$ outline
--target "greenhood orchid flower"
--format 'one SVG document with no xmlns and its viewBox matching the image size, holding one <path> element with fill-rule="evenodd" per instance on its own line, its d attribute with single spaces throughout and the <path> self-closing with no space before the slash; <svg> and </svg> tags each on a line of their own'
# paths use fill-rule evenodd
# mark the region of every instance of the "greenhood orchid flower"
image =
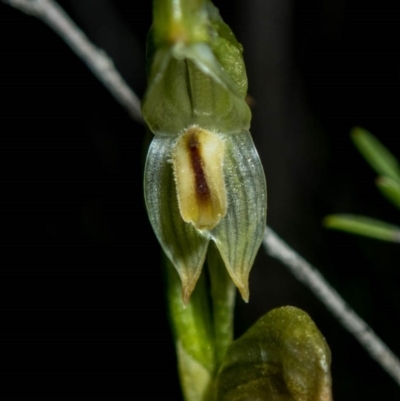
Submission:
<svg viewBox="0 0 400 401">
<path fill-rule="evenodd" d="M 233 281 L 247 302 L 249 296 L 248 283 L 249 273 L 262 240 L 266 222 L 266 183 L 261 163 L 249 132 L 251 113 L 245 99 L 247 92 L 247 79 L 242 54 L 242 48 L 227 25 L 222 20 L 217 9 L 207 0 L 154 0 L 154 22 L 148 38 L 149 83 L 142 107 L 144 117 L 154 136 L 147 157 L 144 181 L 145 199 L 150 221 L 157 237 L 165 253 L 175 267 L 182 281 L 183 301 L 187 303 L 199 277 L 206 257 L 209 241 L 214 241 Z"/>
</svg>

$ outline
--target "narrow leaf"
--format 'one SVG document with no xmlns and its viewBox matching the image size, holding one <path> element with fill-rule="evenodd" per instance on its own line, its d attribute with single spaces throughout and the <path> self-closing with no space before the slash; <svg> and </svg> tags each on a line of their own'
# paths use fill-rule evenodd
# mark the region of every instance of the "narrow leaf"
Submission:
<svg viewBox="0 0 400 401">
<path fill-rule="evenodd" d="M 326 217 L 323 223 L 327 228 L 339 230 L 354 234 L 365 236 L 385 241 L 400 242 L 400 227 L 378 220 L 363 216 L 339 214 L 337 215 L 331 215 Z"/>
<path fill-rule="evenodd" d="M 376 184 L 378 188 L 387 199 L 391 201 L 394 205 L 400 208 L 400 182 L 389 177 L 379 177 L 376 182 Z"/>
<path fill-rule="evenodd" d="M 294 307 L 287 306 L 275 309 L 264 316 L 240 338 L 229 347 L 224 363 L 217 379 L 217 401 L 332 401 L 330 365 L 331 358 L 329 348 L 324 338 L 310 317 L 304 312 Z"/>
<path fill-rule="evenodd" d="M 398 161 L 389 151 L 377 138 L 367 131 L 358 127 L 352 129 L 351 136 L 353 141 L 360 152 L 371 166 L 380 175 L 387 176 L 400 181 L 400 169 Z"/>
</svg>

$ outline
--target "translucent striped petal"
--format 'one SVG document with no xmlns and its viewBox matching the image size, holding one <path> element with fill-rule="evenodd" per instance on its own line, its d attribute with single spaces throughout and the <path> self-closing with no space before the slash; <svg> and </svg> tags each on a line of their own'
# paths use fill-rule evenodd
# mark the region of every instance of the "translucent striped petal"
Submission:
<svg viewBox="0 0 400 401">
<path fill-rule="evenodd" d="M 225 182 L 228 199 L 227 214 L 212 231 L 212 237 L 220 252 L 229 273 L 245 301 L 249 299 L 248 277 L 256 255 L 262 241 L 266 223 L 266 211 L 267 197 L 265 177 L 259 157 L 249 131 L 236 135 L 225 135 L 225 149 L 224 170 Z"/>
<path fill-rule="evenodd" d="M 157 237 L 165 253 L 177 270 L 182 282 L 183 300 L 187 303 L 199 277 L 204 263 L 209 241 L 207 233 L 196 230 L 192 224 L 183 221 L 179 210 L 172 166 L 170 161 L 171 153 L 177 138 L 157 136 L 152 141 L 147 157 L 144 180 L 144 189 L 146 204 L 150 221 Z"/>
</svg>

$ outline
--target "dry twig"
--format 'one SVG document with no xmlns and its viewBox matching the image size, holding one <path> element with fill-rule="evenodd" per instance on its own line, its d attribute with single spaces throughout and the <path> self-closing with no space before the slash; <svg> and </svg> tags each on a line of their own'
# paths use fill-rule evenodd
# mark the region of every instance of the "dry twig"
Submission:
<svg viewBox="0 0 400 401">
<path fill-rule="evenodd" d="M 3 2 L 28 14 L 37 17 L 48 25 L 60 36 L 91 70 L 94 74 L 104 85 L 119 103 L 124 106 L 132 117 L 137 121 L 143 122 L 141 114 L 140 101 L 116 69 L 112 61 L 105 52 L 91 43 L 87 37 L 77 26 L 57 3 L 52 0 L 2 0 Z"/>
<path fill-rule="evenodd" d="M 268 254 L 282 262 L 292 273 L 297 279 L 310 288 L 315 295 L 339 321 L 360 343 L 370 354 L 400 386 L 400 361 L 387 346 L 374 332 L 349 306 L 321 275 L 318 270 L 311 265 L 286 244 L 274 231 L 267 226 L 263 243 L 265 249 Z"/>
</svg>

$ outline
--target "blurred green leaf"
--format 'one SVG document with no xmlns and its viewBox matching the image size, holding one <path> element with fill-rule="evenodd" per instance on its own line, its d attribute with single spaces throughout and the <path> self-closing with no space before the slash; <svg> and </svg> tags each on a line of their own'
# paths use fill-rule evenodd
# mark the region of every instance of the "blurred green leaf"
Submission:
<svg viewBox="0 0 400 401">
<path fill-rule="evenodd" d="M 366 130 L 359 127 L 354 127 L 351 133 L 352 140 L 360 152 L 371 166 L 374 169 L 381 175 L 390 177 L 396 180 L 400 180 L 400 169 L 398 161 L 378 139 Z"/>
<path fill-rule="evenodd" d="M 330 365 L 331 359 L 329 348 L 324 338 L 308 315 L 303 310 L 288 306 L 275 309 L 264 316 L 240 338 L 233 343 L 229 348 L 217 380 L 217 401 L 332 401 Z"/>
<path fill-rule="evenodd" d="M 387 199 L 391 201 L 394 205 L 400 208 L 400 182 L 389 177 L 379 177 L 376 182 L 376 184 L 378 188 Z"/>
<path fill-rule="evenodd" d="M 361 235 L 381 240 L 395 242 L 400 242 L 400 227 L 378 220 L 363 216 L 340 214 L 327 216 L 323 223 L 327 228 L 345 231 L 349 233 Z"/>
</svg>

